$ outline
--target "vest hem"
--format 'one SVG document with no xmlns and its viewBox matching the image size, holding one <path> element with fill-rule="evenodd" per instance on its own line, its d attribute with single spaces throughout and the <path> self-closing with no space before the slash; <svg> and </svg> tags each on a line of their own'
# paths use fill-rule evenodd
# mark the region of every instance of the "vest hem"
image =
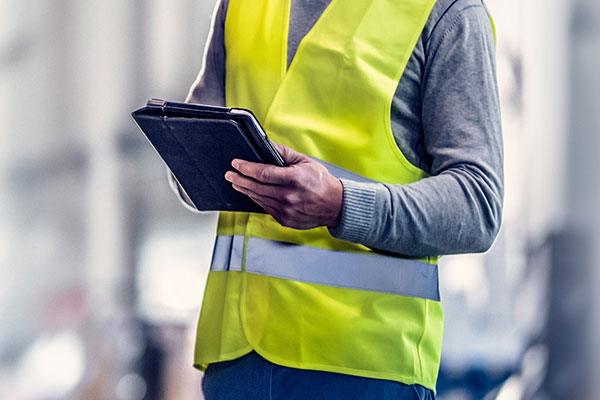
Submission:
<svg viewBox="0 0 600 400">
<path fill-rule="evenodd" d="M 329 372 L 368 378 L 386 380 L 399 382 L 408 385 L 420 385 L 436 393 L 436 384 L 425 380 L 402 374 L 371 371 L 357 369 L 332 365 L 321 364 L 313 363 L 295 362 L 280 358 L 255 345 L 251 345 L 254 351 L 267 360 L 275 364 L 291 368 Z"/>
<path fill-rule="evenodd" d="M 204 361 L 202 362 L 195 358 L 193 363 L 193 367 L 201 371 L 205 371 L 208 365 L 220 362 L 229 361 L 234 360 L 252 352 L 253 348 L 251 346 L 247 346 L 242 349 L 234 352 L 223 354 L 213 360 L 209 361 Z"/>
</svg>

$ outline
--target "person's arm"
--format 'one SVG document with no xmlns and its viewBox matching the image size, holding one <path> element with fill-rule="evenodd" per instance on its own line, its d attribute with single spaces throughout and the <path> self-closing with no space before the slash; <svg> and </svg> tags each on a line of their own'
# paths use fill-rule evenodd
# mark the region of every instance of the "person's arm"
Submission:
<svg viewBox="0 0 600 400">
<path fill-rule="evenodd" d="M 422 95 L 422 119 L 425 151 L 431 159 L 431 176 L 413 184 L 405 185 L 365 184 L 344 180 L 344 201 L 340 227 L 330 232 L 336 237 L 384 250 L 397 252 L 412 256 L 424 256 L 485 251 L 490 247 L 500 228 L 503 196 L 503 157 L 499 100 L 496 79 L 495 42 L 488 14 L 483 6 L 469 6 L 452 18 L 440 21 L 431 39 L 424 72 Z"/>
<path fill-rule="evenodd" d="M 468 7 L 441 28 L 438 41 L 431 44 L 423 81 L 422 117 L 426 151 L 432 160 L 431 176 L 410 185 L 365 184 L 343 179 L 343 196 L 339 226 L 330 230 L 333 236 L 381 250 L 412 256 L 423 256 L 484 251 L 490 247 L 500 227 L 503 191 L 502 146 L 498 93 L 495 75 L 494 40 L 490 22 L 484 7 Z M 327 176 L 313 182 L 308 193 L 299 176 L 285 169 L 240 161 L 236 169 L 242 173 L 229 174 L 228 179 L 241 191 L 273 210 L 272 214 L 282 225 L 304 229 L 324 225 L 333 228 L 331 216 L 340 212 L 335 207 L 338 197 L 335 193 L 340 188 Z M 320 214 L 326 209 L 333 214 L 325 218 Z M 305 162 L 304 171 L 317 168 Z M 305 222 L 312 215 L 312 223 Z M 278 190 L 270 188 L 274 183 Z"/>
<path fill-rule="evenodd" d="M 228 0 L 219 0 L 216 4 L 212 19 L 211 28 L 205 49 L 202 67 L 186 98 L 185 102 L 206 104 L 220 106 L 225 106 L 225 60 L 224 27 L 225 18 L 228 4 Z M 193 212 L 199 212 L 191 201 L 183 188 L 182 188 L 169 170 L 167 170 L 170 187 L 187 209 Z"/>
</svg>

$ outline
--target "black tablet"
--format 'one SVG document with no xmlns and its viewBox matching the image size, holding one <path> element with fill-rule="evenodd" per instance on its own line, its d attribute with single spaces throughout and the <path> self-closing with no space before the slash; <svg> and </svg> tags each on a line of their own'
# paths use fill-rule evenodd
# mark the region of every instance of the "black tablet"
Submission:
<svg viewBox="0 0 600 400">
<path fill-rule="evenodd" d="M 132 116 L 144 135 L 158 153 L 198 210 L 265 212 L 263 209 L 246 196 L 234 190 L 224 178 L 225 171 L 232 170 L 231 161 L 235 158 L 285 167 L 283 159 L 272 144 L 256 118 L 250 110 L 195 104 L 174 102 L 152 99 L 144 107 L 134 111 Z"/>
</svg>

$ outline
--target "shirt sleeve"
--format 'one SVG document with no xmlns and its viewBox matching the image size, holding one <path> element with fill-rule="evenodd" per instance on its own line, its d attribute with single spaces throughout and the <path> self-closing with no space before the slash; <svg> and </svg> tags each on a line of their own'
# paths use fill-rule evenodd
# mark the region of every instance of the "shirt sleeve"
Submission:
<svg viewBox="0 0 600 400">
<path fill-rule="evenodd" d="M 372 248 L 417 257 L 485 251 L 491 246 L 500 228 L 503 197 L 503 154 L 499 100 L 496 78 L 495 41 L 488 13 L 484 7 L 480 5 L 467 7 L 451 18 L 442 17 L 429 43 L 422 81 L 422 122 L 425 151 L 432 161 L 430 176 L 409 185 L 367 184 L 343 179 L 344 199 L 340 226 L 329 231 L 337 238 L 363 244 Z"/>
<path fill-rule="evenodd" d="M 220 106 L 225 106 L 225 56 L 224 33 L 224 25 L 228 4 L 228 0 L 219 0 L 216 4 L 212 19 L 211 27 L 205 49 L 202 67 L 186 98 L 185 102 L 206 104 Z M 186 193 L 169 170 L 167 170 L 169 182 L 171 188 L 186 208 L 193 212 L 199 212 Z"/>
<path fill-rule="evenodd" d="M 225 59 L 226 55 L 224 39 L 224 30 L 226 14 L 229 0 L 219 0 L 216 5 L 212 20 L 211 28 L 205 49 L 203 64 L 196 80 L 191 87 L 185 102 L 206 104 L 218 106 L 225 106 Z"/>
</svg>

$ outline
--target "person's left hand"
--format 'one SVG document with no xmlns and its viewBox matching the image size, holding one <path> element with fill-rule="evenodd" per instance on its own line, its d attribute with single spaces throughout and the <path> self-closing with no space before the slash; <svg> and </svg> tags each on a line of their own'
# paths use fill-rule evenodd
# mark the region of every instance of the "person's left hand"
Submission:
<svg viewBox="0 0 600 400">
<path fill-rule="evenodd" d="M 340 180 L 331 175 L 325 167 L 307 156 L 297 152 L 283 145 L 274 143 L 288 167 L 281 167 L 235 159 L 231 163 L 237 171 L 228 171 L 225 175 L 225 179 L 232 183 L 234 189 L 245 194 L 262 207 L 270 214 L 283 226 L 299 229 L 307 229 L 323 226 L 334 228 L 338 226 L 341 214 L 343 197 L 343 187 Z"/>
</svg>

